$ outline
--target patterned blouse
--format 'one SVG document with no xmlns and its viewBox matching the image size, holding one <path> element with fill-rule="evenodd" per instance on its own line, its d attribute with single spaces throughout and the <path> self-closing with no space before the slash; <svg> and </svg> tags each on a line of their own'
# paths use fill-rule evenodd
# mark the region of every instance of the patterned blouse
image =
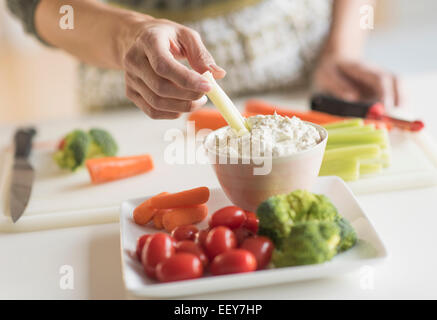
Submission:
<svg viewBox="0 0 437 320">
<path fill-rule="evenodd" d="M 227 71 L 227 75 L 220 83 L 225 91 L 233 95 L 237 95 L 282 88 L 289 88 L 306 83 L 329 26 L 331 13 L 331 0 L 123 0 L 112 0 L 107 3 L 179 22 L 198 31 L 207 47 L 219 65 Z M 80 100 L 83 107 L 88 110 L 97 110 L 132 105 L 125 96 L 123 71 L 103 69 L 81 63 L 79 68 Z M 34 24 L 34 11 L 40 0 L 7 0 L 9 7 L 14 14 L 22 20 L 25 30 L 38 37 Z"/>
</svg>

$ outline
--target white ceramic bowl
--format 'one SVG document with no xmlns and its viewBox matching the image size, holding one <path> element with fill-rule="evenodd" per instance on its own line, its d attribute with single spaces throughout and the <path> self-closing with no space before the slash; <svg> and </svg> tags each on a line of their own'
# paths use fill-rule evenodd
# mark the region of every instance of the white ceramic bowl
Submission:
<svg viewBox="0 0 437 320">
<path fill-rule="evenodd" d="M 247 164 L 243 164 L 240 157 L 237 164 L 231 164 L 231 157 L 220 155 L 223 161 L 219 161 L 219 155 L 214 148 L 209 147 L 214 145 L 212 139 L 215 139 L 216 134 L 223 130 L 227 130 L 228 126 L 215 130 L 206 137 L 204 144 L 208 157 L 222 188 L 229 199 L 237 206 L 250 211 L 255 211 L 259 204 L 271 196 L 278 194 L 288 193 L 297 189 L 310 189 L 318 176 L 324 153 L 328 137 L 328 131 L 321 126 L 308 122 L 306 123 L 315 127 L 320 133 L 322 137 L 322 141 L 312 148 L 307 150 L 290 155 L 270 158 L 271 164 L 271 168 L 270 173 L 263 175 L 254 175 L 254 168 L 260 168 L 259 162 L 262 158 L 257 158 Z"/>
</svg>

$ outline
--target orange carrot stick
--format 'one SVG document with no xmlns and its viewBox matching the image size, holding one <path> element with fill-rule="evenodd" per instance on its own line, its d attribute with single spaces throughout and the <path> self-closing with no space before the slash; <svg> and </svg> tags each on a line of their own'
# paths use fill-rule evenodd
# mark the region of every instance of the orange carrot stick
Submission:
<svg viewBox="0 0 437 320">
<path fill-rule="evenodd" d="M 137 207 L 135 208 L 133 212 L 133 216 L 134 222 L 140 225 L 144 225 L 151 221 L 155 214 L 157 213 L 158 209 L 153 208 L 149 205 L 153 197 L 148 199 L 143 202 Z M 157 195 L 158 196 L 168 194 L 167 192 L 163 192 Z"/>
<path fill-rule="evenodd" d="M 147 224 L 153 217 L 156 213 L 158 210 L 154 208 L 150 207 L 150 199 L 149 199 L 144 202 L 134 209 L 133 216 L 134 221 L 136 224 L 143 225 Z"/>
<path fill-rule="evenodd" d="M 195 131 L 205 128 L 215 130 L 222 127 L 226 126 L 227 124 L 226 120 L 222 116 L 218 110 L 212 109 L 202 108 L 191 113 L 188 118 L 189 121 L 195 121 Z"/>
<path fill-rule="evenodd" d="M 188 207 L 171 209 L 166 212 L 163 216 L 162 222 L 164 227 L 166 231 L 171 232 L 175 228 L 179 226 L 186 225 L 194 224 L 198 223 L 202 221 L 207 217 L 208 209 L 205 204 Z"/>
<path fill-rule="evenodd" d="M 153 169 L 153 158 L 147 154 L 145 155 L 123 157 L 109 157 L 90 159 L 86 161 L 86 166 L 90 175 L 92 183 L 101 183 L 125 178 L 147 172 Z"/>
<path fill-rule="evenodd" d="M 151 206 L 158 209 L 168 209 L 182 207 L 197 205 L 202 204 L 208 201 L 210 193 L 208 187 L 200 187 L 192 189 L 183 191 L 176 193 L 156 196 L 151 199 Z"/>
<path fill-rule="evenodd" d="M 290 117 L 296 116 L 302 120 L 312 122 L 318 124 L 325 124 L 344 120 L 345 118 L 321 112 L 315 111 L 298 111 L 277 107 L 261 100 L 256 100 L 252 99 L 247 101 L 246 100 L 245 113 L 253 115 L 254 114 L 263 114 L 265 115 L 277 113 L 278 115 Z"/>
</svg>

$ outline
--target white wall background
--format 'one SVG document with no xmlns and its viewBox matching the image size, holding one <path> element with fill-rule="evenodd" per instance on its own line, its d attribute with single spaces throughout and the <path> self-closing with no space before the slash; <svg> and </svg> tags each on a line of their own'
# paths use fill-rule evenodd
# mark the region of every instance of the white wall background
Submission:
<svg viewBox="0 0 437 320">
<path fill-rule="evenodd" d="M 420 73 L 437 72 L 437 1 L 433 0 L 378 0 L 385 12 L 382 18 L 382 23 L 375 25 L 375 29 L 371 31 L 366 49 L 366 57 L 373 62 L 382 65 L 395 72 L 404 74 L 413 73 Z"/>
</svg>

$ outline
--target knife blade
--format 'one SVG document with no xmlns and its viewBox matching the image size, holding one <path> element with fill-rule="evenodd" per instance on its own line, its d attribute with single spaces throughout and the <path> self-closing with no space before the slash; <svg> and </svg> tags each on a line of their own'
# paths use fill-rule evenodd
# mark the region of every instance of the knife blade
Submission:
<svg viewBox="0 0 437 320">
<path fill-rule="evenodd" d="M 14 223 L 18 221 L 26 208 L 31 194 L 34 177 L 34 171 L 28 160 L 32 147 L 32 140 L 37 131 L 33 128 L 24 128 L 16 131 L 14 138 L 15 151 L 10 192 L 10 200 L 11 218 Z"/>
</svg>

